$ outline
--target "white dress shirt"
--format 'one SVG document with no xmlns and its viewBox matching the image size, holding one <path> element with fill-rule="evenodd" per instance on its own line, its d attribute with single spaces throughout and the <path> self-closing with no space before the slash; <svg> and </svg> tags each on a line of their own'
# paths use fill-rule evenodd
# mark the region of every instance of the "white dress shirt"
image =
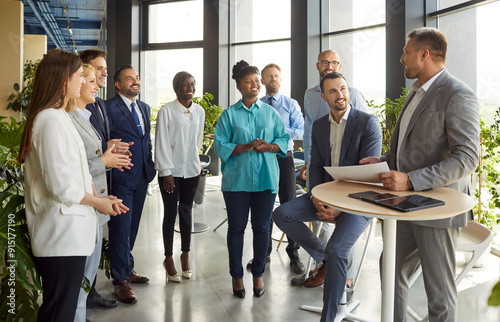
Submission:
<svg viewBox="0 0 500 322">
<path fill-rule="evenodd" d="M 142 135 L 146 134 L 145 133 L 145 124 L 143 115 L 141 110 L 136 101 L 132 101 L 131 100 L 119 93 L 120 96 L 123 100 L 128 108 L 130 112 L 132 112 L 131 105 L 132 102 L 134 103 L 134 108 L 138 116 L 140 123 L 142 131 Z"/>
<path fill-rule="evenodd" d="M 330 130 L 330 144 L 331 162 L 331 166 L 339 166 L 340 160 L 340 154 L 343 137 L 345 131 L 346 125 L 350 111 L 351 106 L 349 105 L 346 111 L 338 124 L 329 112 Z"/>
<path fill-rule="evenodd" d="M 189 108 L 185 108 L 177 99 L 165 105 L 160 109 L 157 116 L 155 140 L 155 169 L 159 171 L 159 176 L 163 177 L 171 175 L 175 177 L 188 178 L 194 177 L 200 174 L 201 170 L 199 155 L 203 140 L 203 135 L 205 115 L 204 109 L 200 105 L 193 103 Z"/>
</svg>

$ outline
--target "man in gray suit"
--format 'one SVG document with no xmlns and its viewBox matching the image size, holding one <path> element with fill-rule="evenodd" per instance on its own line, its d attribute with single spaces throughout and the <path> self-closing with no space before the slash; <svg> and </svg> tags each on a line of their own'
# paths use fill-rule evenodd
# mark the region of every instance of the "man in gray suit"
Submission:
<svg viewBox="0 0 500 322">
<path fill-rule="evenodd" d="M 350 166 L 359 164 L 359 160 L 368 156 L 380 154 L 382 145 L 382 136 L 378 119 L 373 115 L 355 109 L 349 103 L 349 92 L 347 83 L 341 74 L 334 72 L 324 76 L 320 84 L 323 98 L 330 108 L 331 112 L 315 121 L 312 130 L 312 146 L 309 175 L 311 189 L 307 193 L 280 206 L 273 212 L 273 218 L 277 226 L 301 246 L 314 258 L 317 263 L 323 262 L 323 266 L 319 268 L 317 275 L 324 276 L 323 307 L 321 321 L 334 321 L 347 279 L 347 254 L 369 223 L 369 218 L 340 212 L 325 205 L 312 196 L 310 192 L 316 185 L 333 180 L 325 170 L 324 166 Z M 304 223 L 305 221 L 336 220 L 336 227 L 326 246 Z"/>
<path fill-rule="evenodd" d="M 393 191 L 402 191 L 409 190 L 422 191 L 439 188 L 444 186 L 470 194 L 470 174 L 477 168 L 479 145 L 479 112 L 478 103 L 474 93 L 466 84 L 449 74 L 444 65 L 446 56 L 447 43 L 443 34 L 436 29 L 425 27 L 413 30 L 408 35 L 408 39 L 401 61 L 405 67 L 404 74 L 407 79 L 417 79 L 407 97 L 392 135 L 390 150 L 380 158 L 365 158 L 361 163 L 389 162 L 390 172 L 381 174 L 379 178 L 386 188 Z M 455 283 L 455 248 L 460 232 L 460 227 L 466 226 L 468 220 L 472 220 L 472 211 L 451 217 L 452 218 L 430 221 L 399 221 L 397 225 L 396 250 L 395 321 L 405 321 L 408 301 L 408 281 L 418 264 L 422 265 L 424 282 L 428 300 L 429 321 L 457 321 L 457 291 Z"/>
</svg>

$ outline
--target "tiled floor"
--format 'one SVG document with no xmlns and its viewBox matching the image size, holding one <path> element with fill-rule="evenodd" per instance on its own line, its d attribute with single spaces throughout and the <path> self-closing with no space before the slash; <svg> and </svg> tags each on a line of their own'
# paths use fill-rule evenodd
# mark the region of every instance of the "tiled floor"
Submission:
<svg viewBox="0 0 500 322">
<path fill-rule="evenodd" d="M 191 262 L 193 273 L 193 280 L 184 280 L 180 283 L 166 282 L 165 272 L 161 264 L 164 258 L 161 229 L 163 208 L 159 191 L 153 189 L 153 193 L 147 199 L 136 244 L 133 250 L 137 272 L 148 276 L 150 280 L 149 284 L 132 286 L 138 297 L 138 303 L 131 305 L 120 303 L 117 308 L 105 310 L 93 309 L 88 311 L 88 319 L 95 322 L 170 321 L 195 322 L 212 321 L 221 322 L 232 321 L 319 321 L 319 314 L 300 310 L 302 304 L 322 306 L 322 287 L 310 289 L 290 286 L 290 279 L 294 276 L 288 268 L 289 262 L 283 245 L 279 250 L 273 251 L 271 263 L 267 266 L 264 278 L 266 293 L 260 298 L 251 297 L 252 281 L 250 271 L 245 275 L 244 280 L 248 293 L 246 298 L 240 299 L 232 296 L 231 279 L 229 274 L 226 241 L 227 224 L 223 224 L 216 232 L 212 230 L 226 218 L 220 187 L 220 177 L 210 177 L 207 181 L 207 190 L 203 204 L 195 207 L 195 221 L 208 223 L 210 230 L 192 235 Z M 486 301 L 494 284 L 500 279 L 500 258 L 488 254 L 484 268 L 473 269 L 459 287 L 459 322 L 500 322 L 500 308 L 486 307 Z M 374 235 L 368 247 L 368 253 L 354 297 L 362 301 L 356 313 L 372 321 L 380 321 L 380 304 L 381 298 L 378 260 L 382 247 L 380 224 L 377 223 Z M 426 313 L 426 300 L 422 279 L 414 285 L 411 295 L 411 306 L 419 313 Z M 112 285 L 100 270 L 96 289 L 105 297 L 114 298 Z M 252 257 L 251 229 L 249 224 L 245 237 L 244 264 Z M 177 233 L 175 237 L 174 253 L 177 270 L 180 271 L 180 237 Z M 301 249 L 301 257 L 305 263 L 308 257 Z M 273 237 L 279 238 L 282 234 L 276 229 Z M 272 246 L 277 247 L 277 241 Z"/>
</svg>

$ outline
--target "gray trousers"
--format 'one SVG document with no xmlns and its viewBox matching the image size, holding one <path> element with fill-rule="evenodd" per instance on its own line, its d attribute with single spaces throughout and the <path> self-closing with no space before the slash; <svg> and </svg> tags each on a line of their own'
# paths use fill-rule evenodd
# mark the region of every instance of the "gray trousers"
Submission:
<svg viewBox="0 0 500 322">
<path fill-rule="evenodd" d="M 457 321 L 457 290 L 455 282 L 455 274 L 456 262 L 455 250 L 460 232 L 460 228 L 438 228 L 419 226 L 413 222 L 403 221 L 398 221 L 397 226 L 396 249 L 396 265 L 395 269 L 396 275 L 395 286 L 394 321 L 406 321 L 407 316 L 408 296 L 409 289 L 408 284 L 410 278 L 420 263 L 422 268 L 425 289 L 428 300 L 429 321 Z"/>
</svg>

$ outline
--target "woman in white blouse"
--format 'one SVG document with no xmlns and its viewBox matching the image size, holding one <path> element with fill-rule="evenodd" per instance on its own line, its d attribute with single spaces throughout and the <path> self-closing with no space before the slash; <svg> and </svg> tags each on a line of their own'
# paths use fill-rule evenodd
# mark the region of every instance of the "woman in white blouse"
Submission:
<svg viewBox="0 0 500 322">
<path fill-rule="evenodd" d="M 182 276 L 189 279 L 192 275 L 189 260 L 189 256 L 192 226 L 192 207 L 200 176 L 201 169 L 199 155 L 203 139 L 205 113 L 203 108 L 192 101 L 195 91 L 195 79 L 189 72 L 179 72 L 174 76 L 173 85 L 177 99 L 163 106 L 158 113 L 156 126 L 155 155 L 155 168 L 159 173 L 159 181 L 164 207 L 163 234 L 165 254 L 164 266 L 166 270 L 167 280 L 178 282 L 182 281 L 176 270 L 173 259 L 173 239 L 175 219 L 178 210 L 179 216 L 179 224 L 181 236 L 181 256 Z"/>
<path fill-rule="evenodd" d="M 46 55 L 37 67 L 33 84 L 33 92 L 22 137 L 18 159 L 21 163 L 26 162 L 25 171 L 25 199 L 27 223 L 36 266 L 41 277 L 43 289 L 43 302 L 38 313 L 38 321 L 73 321 L 79 292 L 83 277 L 86 258 L 93 252 L 96 243 L 97 219 L 95 210 L 108 215 L 117 215 L 127 210 L 120 200 L 111 196 L 99 198 L 93 186 L 84 145 L 68 114 L 75 107 L 71 100 L 79 97 L 81 86 L 85 83 L 81 60 L 76 54 L 60 50 L 53 50 Z"/>
</svg>

